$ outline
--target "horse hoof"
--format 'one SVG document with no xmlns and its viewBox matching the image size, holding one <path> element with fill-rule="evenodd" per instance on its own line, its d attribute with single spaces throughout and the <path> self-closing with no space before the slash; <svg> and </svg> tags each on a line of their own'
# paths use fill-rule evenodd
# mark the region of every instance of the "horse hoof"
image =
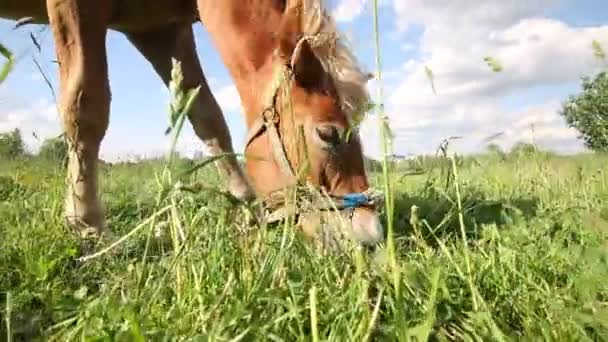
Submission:
<svg viewBox="0 0 608 342">
<path fill-rule="evenodd" d="M 67 216 L 65 219 L 65 224 L 76 234 L 78 238 L 82 239 L 86 239 L 97 238 L 101 236 L 105 229 L 105 225 L 103 221 L 92 224 L 87 222 L 83 219 L 71 216 Z"/>
<path fill-rule="evenodd" d="M 243 181 L 240 180 L 236 181 L 232 181 L 230 185 L 228 190 L 232 196 L 243 202 L 250 202 L 254 200 L 256 196 L 254 191 L 249 184 Z"/>
<path fill-rule="evenodd" d="M 79 243 L 80 247 L 80 255 L 87 255 L 93 253 L 95 247 L 101 243 L 103 238 L 107 237 L 107 233 L 103 224 L 91 225 L 86 223 L 82 220 L 76 219 L 72 217 L 66 217 L 65 222 L 66 225 Z"/>
</svg>

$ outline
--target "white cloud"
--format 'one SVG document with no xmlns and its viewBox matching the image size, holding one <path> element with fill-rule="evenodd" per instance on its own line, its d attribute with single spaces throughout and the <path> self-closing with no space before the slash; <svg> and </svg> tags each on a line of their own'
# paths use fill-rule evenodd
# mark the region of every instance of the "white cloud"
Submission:
<svg viewBox="0 0 608 342">
<path fill-rule="evenodd" d="M 241 100 L 237 89 L 235 85 L 231 84 L 226 86 L 220 87 L 217 91 L 213 91 L 217 101 L 224 112 L 235 111 L 240 112 L 242 109 L 241 104 Z"/>
<path fill-rule="evenodd" d="M 61 130 L 55 104 L 45 98 L 41 98 L 37 100 L 25 102 L 18 101 L 18 97 L 8 96 L 6 91 L 0 91 L 0 96 L 3 100 L 0 103 L 0 133 L 11 131 L 17 128 L 20 130 L 27 148 L 32 152 L 36 152 L 44 140 L 61 134 Z"/>
<path fill-rule="evenodd" d="M 455 105 L 451 110 L 451 115 L 441 116 L 434 116 L 430 113 L 426 113 L 427 119 L 418 120 L 415 115 L 411 115 L 409 120 L 401 118 L 398 125 L 392 124 L 396 136 L 393 145 L 395 153 L 402 155 L 410 155 L 434 153 L 445 138 L 452 137 L 459 138 L 450 142 L 450 151 L 455 151 L 459 153 L 468 153 L 483 150 L 488 143 L 493 142 L 507 149 L 517 142 L 522 141 L 536 144 L 542 148 L 558 149 L 564 152 L 585 151 L 582 142 L 578 140 L 576 131 L 565 126 L 562 118 L 557 113 L 560 107 L 560 101 L 556 98 L 540 104 L 512 110 L 507 110 L 497 101 L 484 101 L 471 106 L 463 105 Z M 363 123 L 361 130 L 362 135 L 365 139 L 365 153 L 371 157 L 378 158 L 382 156 L 378 121 L 374 118 L 370 118 Z M 397 121 L 393 115 L 392 122 Z"/>
<path fill-rule="evenodd" d="M 168 135 L 156 140 L 132 140 L 128 143 L 124 143 L 128 138 L 112 134 L 112 125 L 108 133 L 101 144 L 100 157 L 104 160 L 112 162 L 148 158 L 164 158 L 170 150 L 172 136 Z M 190 125 L 186 123 L 181 132 L 176 145 L 175 150 L 185 157 L 193 157 L 199 152 L 206 152 L 205 146 L 199 138 L 194 133 Z"/>
<path fill-rule="evenodd" d="M 396 25 L 401 30 L 405 30 L 414 24 L 420 24 L 428 28 L 437 28 L 447 32 L 477 28 L 481 30 L 488 29 L 501 29 L 521 19 L 537 15 L 542 13 L 553 6 L 559 4 L 562 0 L 537 0 L 519 1 L 487 0 L 483 1 L 475 0 L 393 0 L 393 7 L 397 15 Z"/>
<path fill-rule="evenodd" d="M 568 129 L 557 112 L 562 100 L 549 91 L 529 93 L 532 87 L 549 89 L 561 84 L 578 82 L 580 75 L 596 72 L 598 65 L 592 54 L 591 43 L 594 39 L 608 47 L 608 26 L 588 27 L 573 27 L 561 21 L 541 16 L 544 12 L 557 4 L 559 0 L 514 1 L 493 0 L 482 2 L 470 0 L 451 1 L 445 0 L 393 0 L 393 7 L 397 14 L 396 25 L 402 32 L 413 25 L 421 25 L 423 30 L 417 48 L 420 57 L 403 62 L 399 67 L 386 73 L 397 86 L 386 90 L 387 109 L 396 135 L 395 150 L 400 154 L 433 152 L 444 137 L 456 135 L 465 137 L 452 145 L 460 152 L 477 151 L 485 138 L 495 133 L 502 132 L 499 143 L 507 147 L 518 140 L 533 141 L 544 147 L 565 151 L 582 150 L 582 145 L 573 129 Z M 499 73 L 494 73 L 482 59 L 487 56 L 495 57 L 504 69 Z M 438 94 L 434 93 L 424 67 L 429 66 L 433 72 L 433 80 Z M 377 156 L 378 142 L 366 142 L 366 149 Z M 525 108 L 513 104 L 513 98 L 530 105 Z M 412 43 L 402 42 L 405 47 Z"/>
<path fill-rule="evenodd" d="M 411 62 L 405 67 L 409 74 L 392 95 L 390 102 L 397 106 L 425 106 L 429 103 L 438 103 L 447 104 L 465 98 L 489 96 L 500 96 L 535 85 L 544 85 L 574 81 L 583 74 L 593 72 L 596 66 L 591 49 L 591 42 L 595 39 L 608 44 L 608 26 L 593 28 L 572 28 L 561 22 L 549 19 L 525 19 L 501 31 L 494 31 L 494 35 L 482 40 L 474 40 L 465 45 L 453 44 L 452 40 L 446 40 L 441 34 L 425 33 L 421 48 L 428 52 L 423 59 Z M 430 84 L 424 70 L 424 66 L 429 66 L 433 72 L 435 82 L 439 96 L 435 97 L 428 86 L 420 90 L 422 84 Z M 495 58 L 503 68 L 502 72 L 496 73 L 492 72 L 482 59 L 487 56 Z"/>
<path fill-rule="evenodd" d="M 18 127 L 28 150 L 36 154 L 40 146 L 45 139 L 55 137 L 63 133 L 55 104 L 47 98 L 42 98 L 33 101 L 22 99 L 9 91 L 0 87 L 0 133 L 10 132 Z M 165 136 L 161 139 L 152 141 L 138 139 L 134 140 L 120 135 L 121 133 L 113 132 L 113 126 L 110 122 L 110 127 L 101 145 L 100 157 L 107 161 L 113 161 L 155 157 L 163 157 L 170 149 L 170 136 Z M 199 151 L 205 151 L 205 146 L 202 142 L 194 133 L 190 124 L 186 122 L 175 149 L 186 156 L 191 157 Z"/>
<path fill-rule="evenodd" d="M 329 6 L 333 8 L 332 15 L 337 22 L 351 22 L 364 13 L 368 4 L 369 4 L 368 0 L 334 0 L 337 1 L 337 5 Z M 378 7 L 382 7 L 390 5 L 392 0 L 378 0 Z M 331 1 L 332 3 L 335 1 Z"/>
<path fill-rule="evenodd" d="M 367 0 L 340 0 L 338 4 L 333 11 L 333 16 L 337 22 L 351 22 L 357 17 L 364 11 Z"/>
</svg>

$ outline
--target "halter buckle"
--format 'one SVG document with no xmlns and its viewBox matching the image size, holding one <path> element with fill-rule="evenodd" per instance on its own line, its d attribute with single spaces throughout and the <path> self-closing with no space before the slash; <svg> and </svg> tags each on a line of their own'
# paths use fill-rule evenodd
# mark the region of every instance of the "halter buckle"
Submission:
<svg viewBox="0 0 608 342">
<path fill-rule="evenodd" d="M 279 123 L 280 119 L 280 118 L 275 108 L 271 106 L 267 108 L 262 111 L 262 116 L 266 124 L 273 124 L 277 125 Z"/>
</svg>

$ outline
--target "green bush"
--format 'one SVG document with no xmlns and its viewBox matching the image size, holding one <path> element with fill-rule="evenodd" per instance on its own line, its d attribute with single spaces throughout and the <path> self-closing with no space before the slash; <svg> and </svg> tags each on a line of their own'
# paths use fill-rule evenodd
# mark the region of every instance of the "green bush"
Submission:
<svg viewBox="0 0 608 342">
<path fill-rule="evenodd" d="M 487 154 L 492 157 L 501 160 L 506 160 L 506 154 L 498 144 L 493 143 L 486 145 L 486 154 Z"/>
<path fill-rule="evenodd" d="M 522 142 L 517 142 L 512 146 L 510 152 L 508 153 L 512 156 L 527 156 L 534 155 L 537 151 L 537 150 L 536 146 L 530 143 Z"/>
<path fill-rule="evenodd" d="M 13 131 L 6 133 L 0 134 L 0 159 L 7 159 L 12 160 L 20 158 L 25 156 L 25 145 L 23 140 L 19 129 L 14 129 Z"/>
<path fill-rule="evenodd" d="M 43 143 L 38 154 L 40 158 L 48 161 L 59 162 L 66 162 L 68 154 L 68 145 L 63 136 L 54 138 L 46 139 Z"/>
<path fill-rule="evenodd" d="M 11 178 L 4 176 L 0 176 L 0 202 L 7 201 L 13 196 L 21 194 L 25 192 L 25 188 L 20 184 L 15 181 Z"/>
</svg>

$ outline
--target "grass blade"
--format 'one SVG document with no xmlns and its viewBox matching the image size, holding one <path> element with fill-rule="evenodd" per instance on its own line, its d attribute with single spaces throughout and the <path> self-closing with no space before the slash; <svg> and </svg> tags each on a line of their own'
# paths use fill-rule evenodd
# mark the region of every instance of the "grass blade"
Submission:
<svg viewBox="0 0 608 342">
<path fill-rule="evenodd" d="M 3 66 L 0 70 L 0 84 L 4 82 L 8 76 L 12 69 L 14 64 L 14 57 L 10 50 L 7 48 L 1 43 L 0 44 L 0 54 L 6 58 L 7 60 Z"/>
</svg>

